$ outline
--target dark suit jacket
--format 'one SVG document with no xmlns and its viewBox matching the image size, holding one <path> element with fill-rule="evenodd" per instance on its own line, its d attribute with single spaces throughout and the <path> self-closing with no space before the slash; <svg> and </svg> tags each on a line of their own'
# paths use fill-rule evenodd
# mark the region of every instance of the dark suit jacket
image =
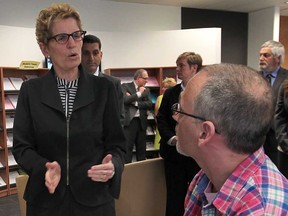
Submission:
<svg viewBox="0 0 288 216">
<path fill-rule="evenodd" d="M 276 107 L 275 116 L 275 125 L 276 137 L 279 144 L 283 151 L 287 154 L 288 154 L 288 98 L 287 91 L 288 90 L 284 89 L 284 82 L 287 87 L 288 81 L 288 79 L 286 79 L 281 86 L 279 90 L 279 93 Z"/>
<path fill-rule="evenodd" d="M 151 100 L 150 94 L 150 90 L 148 88 L 143 92 L 141 97 L 139 99 L 137 95 L 135 87 L 134 82 L 129 82 L 131 83 L 123 83 L 122 85 L 122 89 L 124 97 L 125 118 L 124 125 L 124 126 L 128 126 L 135 115 L 135 114 L 138 108 L 140 113 L 141 126 L 143 130 L 146 130 L 147 126 L 147 110 L 151 109 L 153 104 Z M 136 101 L 138 102 L 138 107 L 134 106 Z M 129 93 L 130 95 L 129 96 L 125 93 Z"/>
<path fill-rule="evenodd" d="M 110 76 L 101 72 L 99 72 L 99 77 L 105 77 L 111 81 L 112 81 L 116 89 L 117 95 L 118 95 L 118 99 L 120 114 L 120 121 L 123 126 L 124 124 L 125 116 L 124 105 L 123 94 L 121 86 L 121 82 L 120 79 L 116 78 L 117 77 Z"/>
<path fill-rule="evenodd" d="M 185 157 L 177 152 L 176 148 L 177 147 L 168 145 L 167 143 L 169 139 L 176 135 L 175 129 L 176 123 L 176 121 L 172 118 L 172 114 L 171 107 L 174 103 L 178 103 L 179 99 L 179 96 L 182 90 L 181 88 L 181 84 L 177 84 L 177 85 L 173 87 L 166 90 L 163 96 L 163 97 L 157 116 L 157 124 L 159 132 L 161 137 L 160 144 L 160 154 L 164 159 L 171 160 L 178 160 Z"/>
<path fill-rule="evenodd" d="M 266 153 L 273 152 L 277 152 L 277 149 L 278 143 L 276 139 L 274 123 L 272 123 L 271 128 L 268 133 L 266 137 L 266 142 L 265 140 L 264 148 Z M 272 87 L 273 92 L 274 106 L 276 107 L 277 98 L 279 91 L 279 89 L 284 80 L 286 79 L 288 75 L 288 71 L 285 69 L 281 67 L 280 68 L 274 83 Z M 262 74 L 263 76 L 263 72 L 259 72 Z"/>
<path fill-rule="evenodd" d="M 13 153 L 17 162 L 29 175 L 29 179 L 24 196 L 27 201 L 39 206 L 50 206 L 60 202 L 63 198 L 65 190 L 68 184 L 75 199 L 80 203 L 89 206 L 98 206 L 119 196 L 121 175 L 123 170 L 126 141 L 119 119 L 119 113 L 115 89 L 112 83 L 108 79 L 99 77 L 81 71 L 78 84 L 78 88 L 74 104 L 72 114 L 69 121 L 66 118 L 61 101 L 53 67 L 48 74 L 42 77 L 36 79 L 32 79 L 23 83 L 20 92 L 17 106 L 13 131 Z M 109 182 L 105 183 L 92 181 L 86 174 L 92 165 L 101 164 L 103 157 L 110 153 L 113 155 L 113 161 L 115 168 L 115 175 Z M 57 161 L 61 167 L 61 180 L 54 194 L 49 194 L 45 184 L 45 174 L 46 170 L 45 163 L 49 161 Z"/>
</svg>

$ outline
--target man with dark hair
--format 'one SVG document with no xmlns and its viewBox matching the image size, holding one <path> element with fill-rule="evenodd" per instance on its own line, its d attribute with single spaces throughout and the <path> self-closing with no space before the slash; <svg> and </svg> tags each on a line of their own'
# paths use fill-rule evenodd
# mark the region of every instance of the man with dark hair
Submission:
<svg viewBox="0 0 288 216">
<path fill-rule="evenodd" d="M 178 139 L 177 150 L 182 154 L 194 158 L 202 169 L 194 178 L 189 187 L 185 202 L 185 211 L 184 216 L 205 215 L 288 215 L 287 205 L 288 201 L 288 181 L 279 171 L 275 165 L 264 152 L 263 145 L 274 114 L 273 94 L 268 83 L 258 72 L 245 66 L 229 64 L 218 64 L 204 67 L 201 71 L 192 78 L 181 95 L 180 102 L 172 106 L 173 118 L 178 122 L 176 130 Z"/>
<path fill-rule="evenodd" d="M 93 35 L 85 35 L 83 39 L 82 54 L 82 58 L 81 63 L 83 67 L 88 73 L 93 74 L 96 76 L 105 77 L 109 80 L 112 81 L 116 89 L 117 93 L 118 100 L 120 113 L 120 120 L 122 125 L 123 125 L 125 116 L 124 112 L 123 95 L 121 87 L 121 82 L 118 78 L 111 76 L 107 75 L 102 72 L 100 67 L 103 53 L 101 49 L 102 45 L 100 39 L 97 37 Z"/>
</svg>

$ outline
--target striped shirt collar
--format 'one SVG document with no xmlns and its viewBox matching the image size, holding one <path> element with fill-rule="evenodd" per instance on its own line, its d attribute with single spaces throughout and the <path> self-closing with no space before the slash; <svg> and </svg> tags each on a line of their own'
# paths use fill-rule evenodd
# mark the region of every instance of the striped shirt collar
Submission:
<svg viewBox="0 0 288 216">
<path fill-rule="evenodd" d="M 64 86 L 69 88 L 73 88 L 73 87 L 77 88 L 78 86 L 78 82 L 79 78 L 75 80 L 71 81 L 68 81 L 64 79 L 60 78 L 57 76 L 56 77 L 58 87 L 60 86 Z"/>
</svg>

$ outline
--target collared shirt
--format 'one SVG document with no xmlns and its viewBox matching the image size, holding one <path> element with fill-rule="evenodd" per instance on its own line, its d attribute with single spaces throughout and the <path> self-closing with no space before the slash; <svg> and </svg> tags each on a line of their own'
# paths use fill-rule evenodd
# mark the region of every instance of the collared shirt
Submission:
<svg viewBox="0 0 288 216">
<path fill-rule="evenodd" d="M 183 92 L 185 89 L 185 87 L 182 81 L 181 84 L 181 88 Z"/>
<path fill-rule="evenodd" d="M 138 101 L 135 101 L 135 104 L 134 104 L 136 108 L 137 106 L 137 110 L 134 117 L 139 117 L 140 116 L 140 112 L 138 106 Z M 136 81 L 133 81 L 136 91 L 137 97 L 140 98 L 141 96 L 141 94 L 138 90 L 138 85 L 134 82 Z"/>
<path fill-rule="evenodd" d="M 262 147 L 244 160 L 234 171 L 229 177 L 211 202 L 208 202 L 205 196 L 205 190 L 210 182 L 203 170 L 198 173 L 190 184 L 185 200 L 185 211 L 184 216 L 206 216 L 225 215 L 229 216 L 234 215 L 264 216 L 271 215 L 276 216 L 288 215 L 288 181 L 265 154 Z"/>
<path fill-rule="evenodd" d="M 278 74 L 278 72 L 280 68 L 280 66 L 278 66 L 275 71 L 271 72 L 273 73 L 263 72 L 264 77 L 265 77 L 269 74 L 271 74 L 272 75 L 271 80 L 271 86 L 273 86 L 276 78 Z"/>
<path fill-rule="evenodd" d="M 63 107 L 67 119 L 70 118 L 71 114 L 72 114 L 73 106 L 76 95 L 78 88 L 78 79 L 72 81 L 68 81 L 60 78 L 57 76 L 56 75 L 57 84 Z"/>
<path fill-rule="evenodd" d="M 100 71 L 99 70 L 99 66 L 98 66 L 94 74 L 92 75 L 99 76 Z"/>
</svg>

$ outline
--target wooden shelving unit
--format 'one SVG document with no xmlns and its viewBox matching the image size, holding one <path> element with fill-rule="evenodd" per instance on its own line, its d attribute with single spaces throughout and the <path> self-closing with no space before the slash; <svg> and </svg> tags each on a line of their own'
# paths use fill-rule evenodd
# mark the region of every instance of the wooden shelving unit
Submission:
<svg viewBox="0 0 288 216">
<path fill-rule="evenodd" d="M 10 107 L 5 109 L 5 98 L 10 96 L 17 97 L 19 93 L 19 88 L 6 90 L 4 87 L 4 80 L 8 80 L 5 78 L 21 78 L 25 82 L 30 76 L 37 77 L 41 76 L 47 73 L 49 69 L 35 69 L 23 70 L 18 68 L 12 67 L 0 67 L 0 92 L 1 90 L 0 99 L 0 163 L 0 197 L 6 196 L 12 194 L 17 193 L 16 185 L 14 180 L 15 177 L 11 176 L 19 171 L 20 167 L 15 163 L 11 163 L 14 159 L 11 152 L 12 148 L 11 143 L 11 137 L 13 133 L 13 126 L 13 122 L 9 121 L 15 114 L 15 108 Z M 1 179 L 6 184 L 1 186 Z M 8 123 L 10 126 L 12 122 L 12 127 L 9 129 Z"/>
</svg>

